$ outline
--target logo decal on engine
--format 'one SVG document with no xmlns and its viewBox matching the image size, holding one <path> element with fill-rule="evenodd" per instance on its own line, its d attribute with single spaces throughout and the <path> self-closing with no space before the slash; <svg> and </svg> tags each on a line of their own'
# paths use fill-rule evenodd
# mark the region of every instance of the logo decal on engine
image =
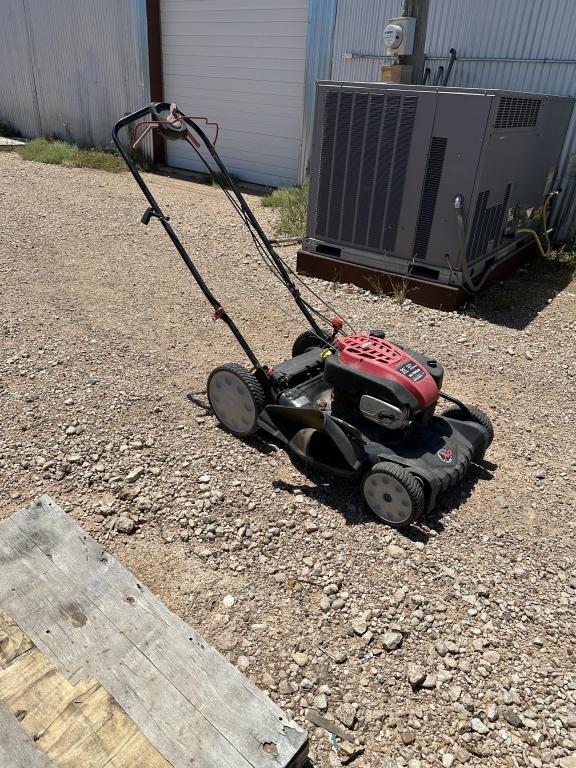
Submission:
<svg viewBox="0 0 576 768">
<path fill-rule="evenodd" d="M 443 447 L 437 452 L 437 456 L 445 463 L 450 464 L 454 461 L 454 453 L 452 449 L 447 447 Z"/>
<path fill-rule="evenodd" d="M 402 363 L 396 369 L 402 374 L 416 383 L 417 383 L 426 377 L 426 373 L 416 362 L 409 360 Z"/>
</svg>

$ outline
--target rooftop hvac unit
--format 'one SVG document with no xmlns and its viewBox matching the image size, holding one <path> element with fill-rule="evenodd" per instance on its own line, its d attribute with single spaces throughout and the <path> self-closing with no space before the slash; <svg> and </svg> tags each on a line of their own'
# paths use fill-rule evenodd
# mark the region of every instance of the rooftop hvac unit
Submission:
<svg viewBox="0 0 576 768">
<path fill-rule="evenodd" d="M 543 200 L 552 192 L 559 158 L 575 99 L 505 91 L 413 86 L 397 84 L 319 82 L 317 93 L 314 133 L 310 163 L 310 185 L 307 233 L 300 256 L 307 256 L 309 265 L 316 256 L 338 261 L 343 280 L 346 265 L 357 265 L 406 276 L 439 286 L 459 288 L 469 279 L 474 285 L 494 267 L 511 258 L 532 242 L 530 236 L 517 231 L 541 224 Z M 302 270 L 325 277 L 313 269 Z"/>
</svg>

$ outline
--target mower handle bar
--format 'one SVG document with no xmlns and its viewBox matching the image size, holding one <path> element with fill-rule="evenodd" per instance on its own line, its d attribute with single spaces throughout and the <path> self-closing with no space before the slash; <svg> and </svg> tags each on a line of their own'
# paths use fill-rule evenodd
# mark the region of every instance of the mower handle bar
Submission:
<svg viewBox="0 0 576 768">
<path fill-rule="evenodd" d="M 160 108 L 165 107 L 169 109 L 171 105 L 161 104 L 154 104 L 140 109 L 120 119 L 113 127 L 112 136 L 114 143 L 139 187 L 147 200 L 149 206 L 142 218 L 142 222 L 147 224 L 151 217 L 157 217 L 206 298 L 214 310 L 214 319 L 222 319 L 228 326 L 244 351 L 261 379 L 263 384 L 267 384 L 265 372 L 258 359 L 233 321 L 224 310 L 205 282 L 170 223 L 168 218 L 164 214 L 149 188 L 119 138 L 119 132 L 122 128 L 134 123 L 142 118 L 152 114 L 152 107 Z M 194 125 L 201 136 L 205 138 L 201 129 Z"/>
<path fill-rule="evenodd" d="M 173 139 L 182 138 L 187 140 L 193 136 L 187 126 L 197 135 L 228 182 L 240 206 L 242 213 L 250 223 L 273 260 L 281 277 L 310 326 L 318 336 L 322 337 L 322 330 L 303 301 L 286 268 L 284 263 L 272 246 L 251 209 L 221 160 L 213 144 L 208 138 L 200 126 L 190 117 L 181 112 L 176 105 L 165 102 L 155 102 L 120 119 L 113 127 L 112 136 L 114 143 L 139 187 L 149 203 L 149 207 L 142 218 L 142 222 L 147 224 L 151 217 L 158 218 L 197 283 L 214 310 L 214 319 L 224 320 L 238 341 L 264 385 L 268 385 L 266 373 L 246 340 L 207 285 L 169 222 L 169 217 L 165 216 L 119 137 L 120 130 L 150 114 L 165 137 Z M 168 119 L 163 118 L 164 112 L 168 112 Z"/>
</svg>

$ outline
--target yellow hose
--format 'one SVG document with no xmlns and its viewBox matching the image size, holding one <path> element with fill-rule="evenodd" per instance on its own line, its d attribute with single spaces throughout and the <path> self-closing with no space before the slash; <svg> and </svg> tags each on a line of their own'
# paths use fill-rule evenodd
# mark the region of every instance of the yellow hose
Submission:
<svg viewBox="0 0 576 768">
<path fill-rule="evenodd" d="M 543 233 L 546 239 L 547 246 L 547 250 L 545 251 L 542 244 L 539 233 L 535 230 L 530 228 L 521 228 L 516 231 L 518 233 L 523 233 L 530 234 L 534 239 L 543 258 L 545 258 L 551 253 L 551 245 L 547 230 L 547 211 L 550 200 L 555 193 L 550 193 L 545 199 L 542 206 L 542 213 Z"/>
</svg>

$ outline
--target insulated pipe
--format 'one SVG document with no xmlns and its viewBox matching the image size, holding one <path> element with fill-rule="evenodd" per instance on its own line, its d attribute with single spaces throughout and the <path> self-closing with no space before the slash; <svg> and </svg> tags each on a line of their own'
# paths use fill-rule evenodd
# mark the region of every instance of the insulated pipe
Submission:
<svg viewBox="0 0 576 768">
<path fill-rule="evenodd" d="M 491 267 L 487 268 L 481 278 L 479 283 L 475 283 L 470 273 L 466 256 L 466 251 L 465 228 L 463 216 L 463 207 L 464 199 L 462 195 L 457 195 L 454 199 L 454 208 L 456 213 L 459 249 L 459 265 L 461 269 L 464 286 L 470 293 L 477 293 L 483 287 L 492 271 Z"/>
</svg>

